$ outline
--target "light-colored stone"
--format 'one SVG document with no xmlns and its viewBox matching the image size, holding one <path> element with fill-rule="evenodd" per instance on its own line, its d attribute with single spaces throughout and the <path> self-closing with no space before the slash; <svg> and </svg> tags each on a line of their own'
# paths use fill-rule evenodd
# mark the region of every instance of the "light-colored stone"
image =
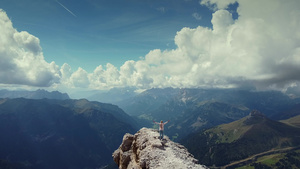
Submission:
<svg viewBox="0 0 300 169">
<path fill-rule="evenodd" d="M 120 169 L 167 169 L 171 168 L 178 169 L 206 169 L 207 167 L 203 165 L 197 164 L 197 160 L 189 153 L 185 147 L 181 145 L 170 140 L 167 136 L 162 140 L 158 140 L 159 134 L 155 129 L 142 128 L 135 135 L 127 134 L 124 135 L 122 143 L 118 149 L 113 153 L 113 159 L 118 165 Z"/>
</svg>

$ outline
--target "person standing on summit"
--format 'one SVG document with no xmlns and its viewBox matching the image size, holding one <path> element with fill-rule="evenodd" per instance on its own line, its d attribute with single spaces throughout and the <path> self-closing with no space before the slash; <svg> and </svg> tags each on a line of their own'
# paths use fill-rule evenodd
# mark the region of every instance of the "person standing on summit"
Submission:
<svg viewBox="0 0 300 169">
<path fill-rule="evenodd" d="M 162 119 L 160 123 L 153 121 L 155 124 L 159 124 L 159 131 L 160 137 L 159 137 L 161 141 L 163 139 L 164 133 L 163 135 L 164 129 L 164 125 L 168 123 L 170 120 L 166 121 L 168 122 L 163 123 Z"/>
</svg>

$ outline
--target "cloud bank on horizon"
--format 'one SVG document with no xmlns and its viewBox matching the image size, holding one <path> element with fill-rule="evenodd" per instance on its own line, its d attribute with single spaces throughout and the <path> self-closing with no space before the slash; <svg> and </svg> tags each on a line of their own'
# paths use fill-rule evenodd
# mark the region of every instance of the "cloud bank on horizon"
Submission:
<svg viewBox="0 0 300 169">
<path fill-rule="evenodd" d="M 192 28 L 185 27 L 178 31 L 174 39 L 177 48 L 170 50 L 153 49 L 144 57 L 137 61 L 131 60 L 127 61 L 119 68 L 109 63 L 105 65 L 99 65 L 94 71 L 90 73 L 81 68 L 74 71 L 67 63 L 60 67 L 53 62 L 49 63 L 45 61 L 39 39 L 27 32 L 23 31 L 19 32 L 13 26 L 12 22 L 4 11 L 0 9 L 0 82 L 1 86 L 20 85 L 43 87 L 49 87 L 59 89 L 65 88 L 92 89 L 108 89 L 114 87 L 129 87 L 133 86 L 143 89 L 155 87 L 208 87 L 221 88 L 254 86 L 258 89 L 270 89 L 285 90 L 289 87 L 300 88 L 300 18 L 300 0 L 291 0 L 287 1 L 281 0 L 254 0 L 250 1 L 242 0 L 202 0 L 199 5 L 205 5 L 215 11 L 211 21 L 213 28 L 202 27 Z M 233 21 L 232 14 L 227 9 L 228 5 L 236 2 L 240 5 L 237 10 L 239 18 Z"/>
</svg>

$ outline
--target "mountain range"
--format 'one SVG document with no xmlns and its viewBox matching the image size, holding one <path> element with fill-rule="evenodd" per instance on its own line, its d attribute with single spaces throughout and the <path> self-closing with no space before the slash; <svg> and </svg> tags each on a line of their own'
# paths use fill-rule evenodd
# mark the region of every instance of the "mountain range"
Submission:
<svg viewBox="0 0 300 169">
<path fill-rule="evenodd" d="M 63 93 L 56 91 L 49 92 L 45 90 L 41 90 L 41 89 L 34 91 L 18 90 L 12 91 L 3 89 L 1 90 L 0 91 L 0 98 L 20 98 L 37 99 L 42 99 L 46 98 L 51 99 L 56 99 L 61 100 L 70 99 L 70 98 L 67 93 Z"/>
<path fill-rule="evenodd" d="M 159 128 L 153 121 L 171 120 L 165 127 L 165 133 L 174 141 L 181 141 L 198 159 L 201 164 L 222 166 L 232 161 L 244 158 L 256 153 L 274 148 L 280 148 L 297 145 L 299 121 L 300 100 L 276 91 L 252 91 L 237 89 L 181 89 L 177 88 L 151 89 L 139 93 L 133 88 L 127 89 L 115 89 L 105 92 L 95 93 L 89 98 L 96 101 L 90 101 L 86 99 L 70 99 L 68 95 L 58 92 L 49 92 L 42 90 L 32 92 L 0 90 L 0 120 L 0 148 L 0 166 L 14 166 L 10 168 L 98 168 L 106 166 L 112 161 L 111 154 L 120 144 L 125 133 L 133 133 L 142 127 Z M 254 109 L 264 113 L 249 113 Z M 101 100 L 106 103 L 97 102 Z"/>
<path fill-rule="evenodd" d="M 291 117 L 295 114 L 291 113 L 294 106 L 296 111 L 299 100 L 290 98 L 289 96 L 277 91 L 252 91 L 237 89 L 189 89 L 168 88 L 164 89 L 149 89 L 131 98 L 115 103 L 127 113 L 132 116 L 138 121 L 142 121 L 142 125 L 145 127 L 155 127 L 152 121 L 164 121 L 171 120 L 166 127 L 166 132 L 173 140 L 178 141 L 191 133 L 207 128 L 226 123 L 229 123 L 242 118 L 249 114 L 251 110 L 256 109 L 264 113 L 269 118 L 278 120 L 281 119 L 287 119 L 284 117 Z"/>
<path fill-rule="evenodd" d="M 133 120 L 120 109 L 116 106 L 97 102 L 90 102 L 84 99 L 78 100 L 27 99 L 22 98 L 16 99 L 0 99 L 0 154 L 1 164 L 5 165 L 12 164 L 18 168 L 79 168 L 100 168 L 112 162 L 111 154 L 118 146 L 122 140 L 124 133 L 133 133 L 137 130 L 129 123 Z"/>
<path fill-rule="evenodd" d="M 221 125 L 192 134 L 182 140 L 182 142 L 194 156 L 198 159 L 200 163 L 210 166 L 222 166 L 228 164 L 233 161 L 237 161 L 251 156 L 252 155 L 275 149 L 280 149 L 288 147 L 295 147 L 300 145 L 300 128 L 289 124 L 276 121 L 270 119 L 260 112 L 256 110 L 253 111 L 247 116 L 239 120 L 226 124 Z"/>
<path fill-rule="evenodd" d="M 264 112 L 268 117 L 274 114 L 279 113 L 288 108 L 296 103 L 300 103 L 299 99 L 293 99 L 279 91 L 256 91 L 237 89 L 192 89 L 184 88 L 180 89 L 176 88 L 167 88 L 163 89 L 153 89 L 147 90 L 131 98 L 115 103 L 126 112 L 130 115 L 135 116 L 141 116 L 157 110 L 162 106 L 169 104 L 173 102 L 181 103 L 182 106 L 192 106 L 200 102 L 205 101 L 216 101 L 238 106 L 241 105 L 247 107 L 251 110 L 256 109 Z"/>
<path fill-rule="evenodd" d="M 96 101 L 106 103 L 110 103 L 115 104 L 118 102 L 129 99 L 137 95 L 136 90 L 136 88 L 130 87 L 127 87 L 123 88 L 113 88 L 107 91 L 93 91 L 93 92 L 89 94 L 85 94 L 86 96 L 85 98 L 92 101 Z"/>
</svg>

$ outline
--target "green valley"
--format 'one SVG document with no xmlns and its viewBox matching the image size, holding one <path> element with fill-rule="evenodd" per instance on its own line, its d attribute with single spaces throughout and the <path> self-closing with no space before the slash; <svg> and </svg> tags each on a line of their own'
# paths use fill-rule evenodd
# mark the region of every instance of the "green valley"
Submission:
<svg viewBox="0 0 300 169">
<path fill-rule="evenodd" d="M 214 166 L 219 167 L 224 166 L 233 162 L 243 160 L 262 153 L 273 150 L 277 150 L 292 147 L 296 147 L 300 145 L 300 128 L 276 121 L 268 119 L 267 117 L 258 111 L 253 111 L 247 116 L 234 122 L 217 126 L 191 135 L 182 141 L 182 142 L 188 149 L 199 161 L 199 162 L 208 166 Z"/>
</svg>

